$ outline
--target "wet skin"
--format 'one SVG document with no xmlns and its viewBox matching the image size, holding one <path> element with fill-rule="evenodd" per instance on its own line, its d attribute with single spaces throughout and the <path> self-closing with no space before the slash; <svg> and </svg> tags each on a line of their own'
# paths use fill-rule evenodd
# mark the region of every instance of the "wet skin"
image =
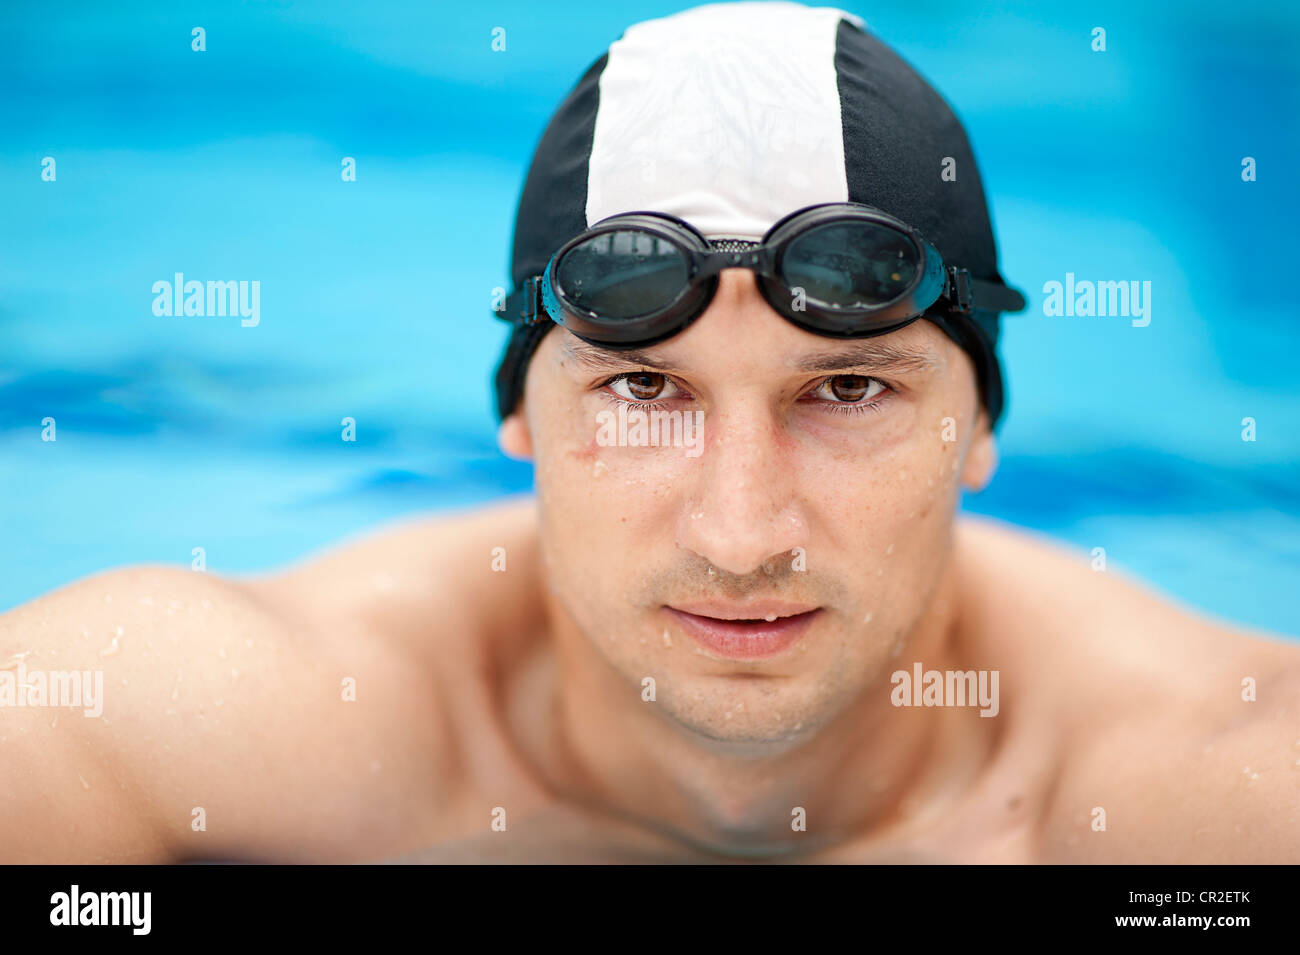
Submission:
<svg viewBox="0 0 1300 955">
<path fill-rule="evenodd" d="M 8 861 L 171 861 L 196 858 L 349 861 L 1300 861 L 1300 646 L 1208 621 L 1063 548 L 1002 524 L 956 516 L 959 492 L 990 480 L 996 457 L 965 354 L 926 321 L 864 343 L 811 336 L 774 314 L 742 270 L 724 272 L 718 296 L 694 326 L 641 355 L 650 365 L 585 349 L 563 329 L 550 332 L 532 362 L 522 410 L 502 426 L 501 446 L 536 463 L 536 496 L 384 530 L 276 574 L 235 581 L 163 567 L 126 568 L 83 579 L 0 617 L 0 664 L 21 652 L 26 668 L 104 670 L 104 719 L 39 708 L 0 709 L 0 850 Z M 993 719 L 970 707 L 895 707 L 890 675 L 919 661 L 929 670 L 998 670 L 1001 702 Z M 670 447 L 607 447 L 597 439 L 599 413 L 622 403 L 704 413 L 703 454 Z M 738 659 L 746 644 L 794 613 L 807 614 L 796 639 Z M 730 634 L 726 652 L 700 638 L 703 629 Z M 1254 679 L 1256 700 L 1242 700 L 1242 679 Z"/>
</svg>

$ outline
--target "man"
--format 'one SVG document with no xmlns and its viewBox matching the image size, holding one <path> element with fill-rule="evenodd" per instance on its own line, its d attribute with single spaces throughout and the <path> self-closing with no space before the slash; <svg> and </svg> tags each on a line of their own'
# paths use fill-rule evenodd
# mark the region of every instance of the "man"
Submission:
<svg viewBox="0 0 1300 955">
<path fill-rule="evenodd" d="M 706 6 L 631 27 L 582 78 L 542 136 L 519 206 L 511 294 L 499 314 L 514 326 L 497 379 L 503 449 L 536 462 L 536 497 L 389 530 L 274 576 L 239 583 L 169 568 L 128 568 L 90 577 L 0 617 L 0 666 L 104 673 L 102 719 L 32 707 L 0 709 L 0 850 L 7 861 L 624 861 L 1293 862 L 1300 859 L 1300 652 L 1292 643 L 1207 622 L 1056 546 L 993 522 L 956 517 L 959 494 L 991 479 L 1003 389 L 995 351 L 998 313 L 1023 304 L 1002 279 L 977 169 L 958 120 L 922 79 L 843 11 L 779 3 Z"/>
</svg>

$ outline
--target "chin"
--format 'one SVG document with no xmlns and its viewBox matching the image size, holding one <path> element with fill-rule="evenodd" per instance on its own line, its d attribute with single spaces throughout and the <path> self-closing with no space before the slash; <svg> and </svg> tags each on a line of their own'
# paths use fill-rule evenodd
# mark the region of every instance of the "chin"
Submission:
<svg viewBox="0 0 1300 955">
<path fill-rule="evenodd" d="M 737 690 L 734 677 L 727 680 L 731 685 L 724 689 L 717 687 L 715 678 L 698 682 L 678 698 L 670 701 L 666 700 L 665 690 L 671 691 L 674 684 L 660 682 L 658 703 L 664 716 L 696 739 L 727 746 L 761 748 L 768 756 L 775 750 L 797 747 L 812 737 L 833 716 L 826 701 L 808 698 L 791 688 L 775 692 L 756 681 L 750 682 L 753 691 Z"/>
</svg>

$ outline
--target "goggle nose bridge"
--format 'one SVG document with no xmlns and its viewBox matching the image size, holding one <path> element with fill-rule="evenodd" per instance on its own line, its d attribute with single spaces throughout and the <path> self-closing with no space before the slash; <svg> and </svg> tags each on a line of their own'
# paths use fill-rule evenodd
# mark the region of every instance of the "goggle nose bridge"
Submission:
<svg viewBox="0 0 1300 955">
<path fill-rule="evenodd" d="M 693 252 L 694 281 L 715 277 L 725 268 L 747 268 L 756 273 L 771 278 L 776 278 L 771 250 L 759 242 L 744 240 L 721 239 L 707 241 L 711 251 L 705 253 Z"/>
</svg>

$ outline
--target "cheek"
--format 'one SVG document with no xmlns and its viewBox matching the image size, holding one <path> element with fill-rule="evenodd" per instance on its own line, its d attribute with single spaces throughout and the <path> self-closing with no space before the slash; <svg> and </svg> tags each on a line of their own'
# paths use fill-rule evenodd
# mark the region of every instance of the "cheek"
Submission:
<svg viewBox="0 0 1300 955">
<path fill-rule="evenodd" d="M 547 418 L 540 432 L 534 432 L 536 489 L 543 531 L 544 548 L 564 590 L 577 594 L 608 595 L 635 587 L 647 560 L 662 559 L 662 531 L 674 526 L 671 513 L 674 491 L 700 458 L 688 456 L 683 446 L 621 446 L 607 442 L 619 436 L 617 421 L 603 428 L 597 416 L 606 406 L 581 404 Z"/>
<path fill-rule="evenodd" d="M 593 401 L 580 404 L 568 415 L 550 425 L 538 459 L 537 487 L 553 499 L 568 498 L 581 507 L 586 520 L 607 526 L 638 523 L 638 519 L 657 510 L 699 459 L 702 434 L 692 423 L 682 424 L 692 412 L 680 412 L 674 420 L 651 424 L 648 415 L 634 410 L 621 414 L 616 407 Z"/>
<path fill-rule="evenodd" d="M 844 557 L 843 569 L 851 589 L 857 589 L 873 606 L 898 600 L 905 603 L 924 591 L 943 555 L 959 495 L 962 446 L 956 442 L 943 442 L 940 430 L 914 427 L 881 444 L 863 441 L 855 453 L 825 454 L 815 470 L 802 470 L 799 480 L 830 549 Z"/>
<path fill-rule="evenodd" d="M 799 447 L 793 457 L 798 463 L 801 488 L 810 498 L 846 514 L 871 513 L 876 521 L 890 522 L 894 517 L 913 518 L 931 510 L 934 501 L 948 498 L 958 476 L 953 464 L 960 458 L 955 443 L 944 443 L 940 425 L 928 427 L 929 409 L 912 402 L 897 401 L 889 411 L 875 418 L 870 411 L 862 415 L 862 421 L 845 423 L 845 416 L 837 414 L 809 415 L 800 431 Z"/>
</svg>

